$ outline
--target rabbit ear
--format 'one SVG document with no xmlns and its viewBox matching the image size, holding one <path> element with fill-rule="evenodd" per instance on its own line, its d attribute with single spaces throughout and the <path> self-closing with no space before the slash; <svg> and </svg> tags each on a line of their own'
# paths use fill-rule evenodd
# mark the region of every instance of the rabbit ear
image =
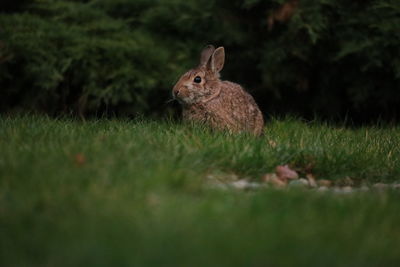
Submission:
<svg viewBox="0 0 400 267">
<path fill-rule="evenodd" d="M 202 50 L 200 60 L 200 66 L 206 66 L 215 50 L 215 47 L 212 45 L 208 45 Z"/>
<path fill-rule="evenodd" d="M 218 47 L 214 52 L 211 58 L 211 70 L 215 73 L 217 74 L 218 73 L 223 69 L 225 58 L 225 54 L 224 47 Z"/>
</svg>

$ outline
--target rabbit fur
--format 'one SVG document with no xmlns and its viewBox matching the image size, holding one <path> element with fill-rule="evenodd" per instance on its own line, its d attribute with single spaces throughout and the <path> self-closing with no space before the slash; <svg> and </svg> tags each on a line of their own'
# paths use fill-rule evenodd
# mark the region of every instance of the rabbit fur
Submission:
<svg viewBox="0 0 400 267">
<path fill-rule="evenodd" d="M 241 132 L 248 132 L 258 136 L 262 135 L 264 126 L 263 115 L 252 96 L 248 93 L 238 84 L 228 81 L 224 81 L 220 80 L 220 72 L 224 66 L 225 56 L 225 52 L 223 46 L 216 49 L 213 45 L 208 45 L 202 50 L 200 58 L 200 64 L 195 68 L 183 74 L 173 88 L 172 93 L 174 98 L 178 100 L 183 109 L 183 120 L 198 123 L 203 123 L 209 125 L 214 129 L 227 130 L 234 133 Z"/>
</svg>

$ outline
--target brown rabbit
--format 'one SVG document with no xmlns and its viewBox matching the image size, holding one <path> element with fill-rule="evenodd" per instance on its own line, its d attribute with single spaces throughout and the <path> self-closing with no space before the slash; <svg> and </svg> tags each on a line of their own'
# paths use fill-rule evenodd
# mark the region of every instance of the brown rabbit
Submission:
<svg viewBox="0 0 400 267">
<path fill-rule="evenodd" d="M 202 50 L 199 66 L 186 72 L 179 80 L 173 88 L 173 97 L 179 101 L 183 107 L 183 116 L 184 120 L 204 123 L 209 125 L 213 128 L 235 132 L 249 132 L 258 136 L 263 133 L 264 122 L 262 114 L 252 96 L 245 91 L 240 85 L 227 81 L 221 81 L 219 73 L 224 66 L 225 56 L 224 48 L 220 47 L 216 49 L 211 45 L 209 45 Z"/>
</svg>

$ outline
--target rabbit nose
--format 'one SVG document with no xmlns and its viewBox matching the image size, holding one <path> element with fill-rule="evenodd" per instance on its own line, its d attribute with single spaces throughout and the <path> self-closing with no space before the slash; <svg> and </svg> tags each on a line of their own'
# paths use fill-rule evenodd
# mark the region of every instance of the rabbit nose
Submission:
<svg viewBox="0 0 400 267">
<path fill-rule="evenodd" d="M 179 89 L 176 89 L 174 92 L 174 93 L 176 97 L 179 93 Z"/>
<path fill-rule="evenodd" d="M 175 97 L 179 96 L 180 90 L 182 88 L 178 87 L 180 88 L 175 88 L 173 89 L 173 93 L 174 97 Z"/>
</svg>

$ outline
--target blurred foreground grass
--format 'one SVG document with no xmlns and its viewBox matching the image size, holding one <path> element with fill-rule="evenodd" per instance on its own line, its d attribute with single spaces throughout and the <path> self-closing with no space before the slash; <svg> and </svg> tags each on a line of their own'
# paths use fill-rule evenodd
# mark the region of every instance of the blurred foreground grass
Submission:
<svg viewBox="0 0 400 267">
<path fill-rule="evenodd" d="M 83 123 L 73 120 L 31 116 L 9 117 L 3 116 L 0 120 L 0 266 L 281 266 L 339 266 L 396 266 L 400 259 L 398 248 L 400 244 L 400 193 L 361 192 L 348 195 L 325 194 L 309 191 L 277 191 L 272 189 L 247 192 L 217 190 L 205 186 L 205 176 L 214 173 L 233 173 L 256 180 L 263 174 L 272 171 L 276 165 L 289 163 L 300 171 L 310 168 L 318 178 L 335 179 L 347 177 L 368 183 L 379 181 L 392 182 L 400 180 L 400 128 L 393 127 L 349 129 L 314 123 L 307 124 L 293 119 L 276 120 L 267 124 L 265 136 L 257 139 L 247 135 L 233 136 L 222 133 L 213 133 L 199 127 L 191 127 L 170 122 L 131 120 L 100 120 Z"/>
</svg>

